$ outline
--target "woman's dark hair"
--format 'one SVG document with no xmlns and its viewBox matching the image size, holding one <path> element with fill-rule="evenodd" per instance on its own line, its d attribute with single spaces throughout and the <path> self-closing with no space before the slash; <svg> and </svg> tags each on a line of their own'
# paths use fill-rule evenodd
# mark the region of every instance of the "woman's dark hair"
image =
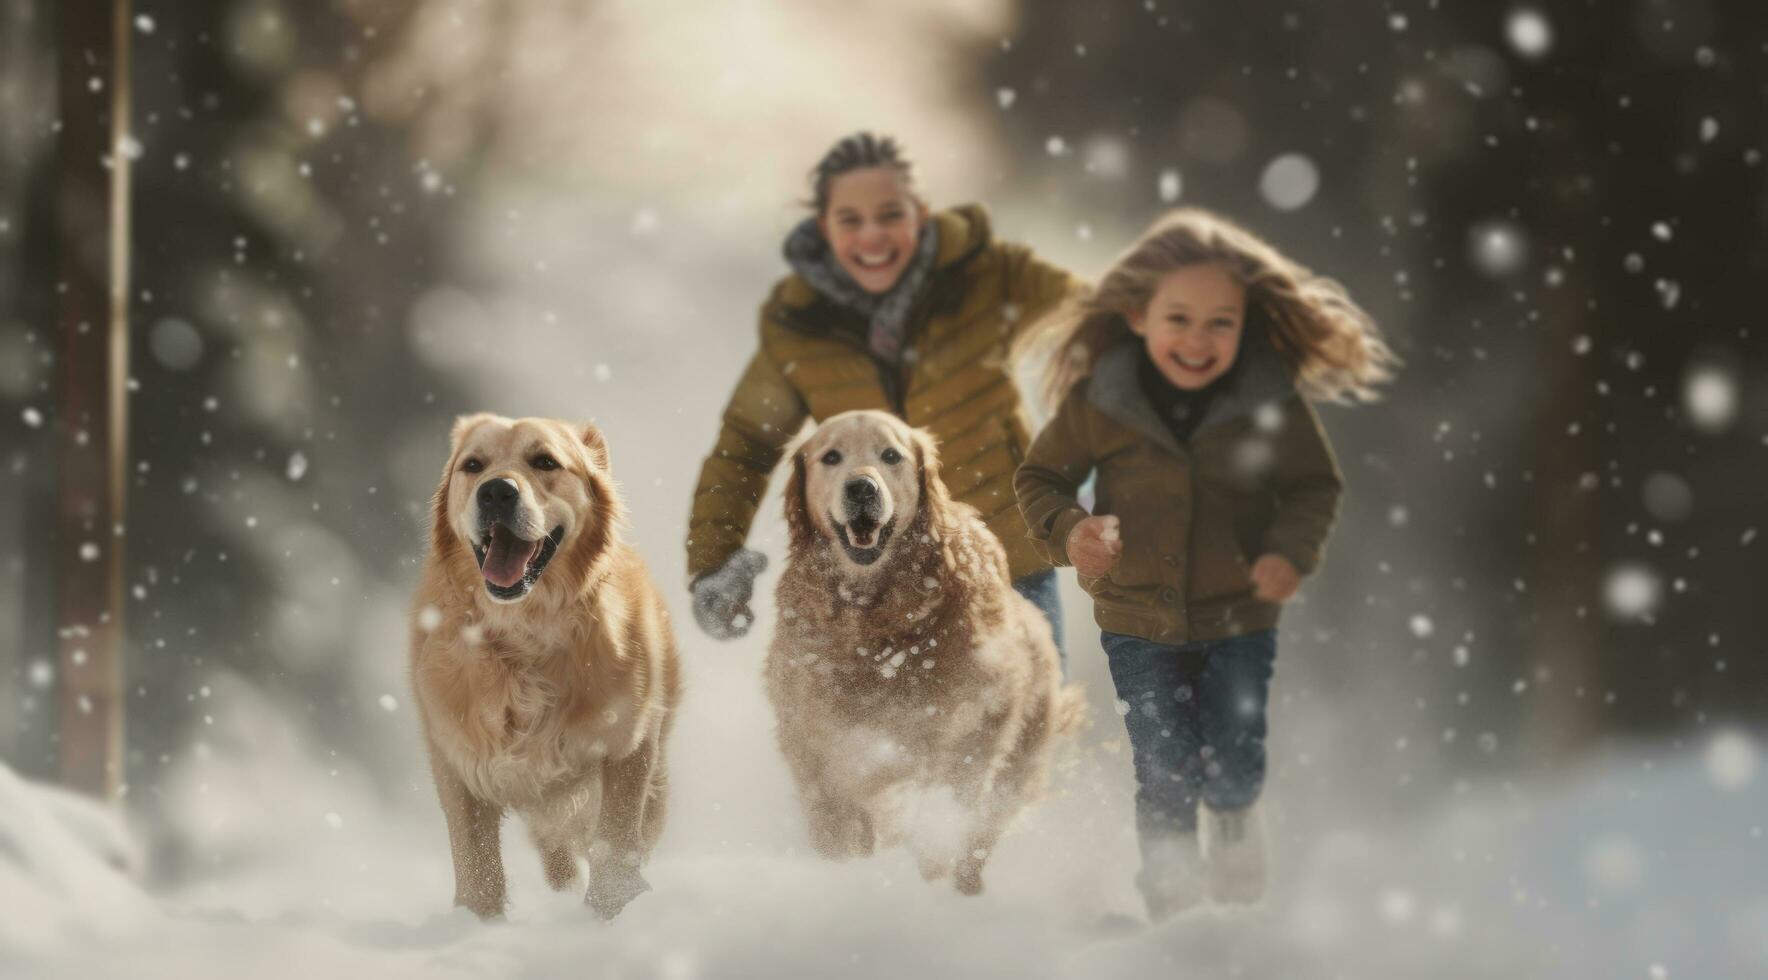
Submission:
<svg viewBox="0 0 1768 980">
<path fill-rule="evenodd" d="M 834 178 L 858 170 L 877 167 L 895 168 L 902 176 L 905 183 L 912 185 L 912 167 L 893 138 L 861 130 L 838 141 L 822 158 L 810 172 L 813 191 L 812 205 L 819 216 L 825 212 L 829 203 L 830 187 Z"/>
</svg>

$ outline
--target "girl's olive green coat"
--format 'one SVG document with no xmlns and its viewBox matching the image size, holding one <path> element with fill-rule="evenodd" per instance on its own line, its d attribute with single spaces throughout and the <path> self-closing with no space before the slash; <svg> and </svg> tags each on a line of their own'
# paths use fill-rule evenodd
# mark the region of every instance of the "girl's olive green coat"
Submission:
<svg viewBox="0 0 1768 980">
<path fill-rule="evenodd" d="M 1095 601 L 1095 620 L 1105 630 L 1175 645 L 1220 639 L 1276 626 L 1279 606 L 1253 597 L 1250 565 L 1265 553 L 1284 556 L 1304 575 L 1316 569 L 1336 515 L 1343 480 L 1314 410 L 1298 394 L 1274 352 L 1260 336 L 1248 334 L 1232 387 L 1217 394 L 1189 442 L 1181 446 L 1138 386 L 1139 344 L 1125 343 L 1103 353 L 1091 376 L 1071 389 L 1054 418 L 1036 440 L 1016 478 L 1017 496 L 1034 541 L 1053 564 L 1067 565 L 1066 541 L 1075 524 L 1089 515 L 1076 501 L 1077 488 L 1097 469 L 1095 513 L 1117 515 L 1124 549 L 1117 565 L 1104 577 L 1079 579 Z"/>
<path fill-rule="evenodd" d="M 854 409 L 884 409 L 932 433 L 940 445 L 942 476 L 956 499 L 975 507 L 1003 544 L 1015 579 L 1049 565 L 1032 545 L 1014 499 L 1012 476 L 1030 442 L 1020 398 L 1009 371 L 1008 348 L 1024 329 L 1081 285 L 1072 276 L 1037 259 L 1025 246 L 993 241 L 986 213 L 973 204 L 936 214 L 940 247 L 925 292 L 910 315 L 908 341 L 901 366 L 881 362 L 868 353 L 867 325 L 860 316 L 825 299 L 795 274 L 781 281 L 761 310 L 759 348 L 731 396 L 715 448 L 703 465 L 690 513 L 687 564 L 690 578 L 716 569 L 743 544 L 776 463 L 804 423 Z"/>
</svg>

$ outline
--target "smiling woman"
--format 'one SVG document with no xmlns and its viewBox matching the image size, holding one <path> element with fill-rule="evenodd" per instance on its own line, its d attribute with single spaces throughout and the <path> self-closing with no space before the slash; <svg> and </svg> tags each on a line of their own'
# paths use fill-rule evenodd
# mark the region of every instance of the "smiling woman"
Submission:
<svg viewBox="0 0 1768 980">
<path fill-rule="evenodd" d="M 766 561 L 742 547 L 771 473 L 803 423 L 858 409 L 883 410 L 933 434 L 948 465 L 948 483 L 956 500 L 974 506 L 1002 543 L 1015 586 L 1040 606 L 1061 641 L 1051 568 L 1032 548 L 1012 495 L 1011 477 L 1031 439 L 1012 371 L 1012 351 L 1031 325 L 1085 287 L 1077 278 L 1038 259 L 1025 246 L 994 241 L 986 213 L 975 204 L 934 212 L 916 193 L 912 167 L 894 140 L 862 131 L 838 142 L 811 171 L 814 213 L 792 230 L 783 249 L 792 273 L 778 283 L 762 307 L 759 346 L 728 404 L 718 442 L 701 470 L 689 523 L 688 560 L 698 624 L 717 638 L 742 636 L 754 619 L 748 608 L 753 579 Z M 841 533 L 871 533 L 864 520 Z"/>
</svg>

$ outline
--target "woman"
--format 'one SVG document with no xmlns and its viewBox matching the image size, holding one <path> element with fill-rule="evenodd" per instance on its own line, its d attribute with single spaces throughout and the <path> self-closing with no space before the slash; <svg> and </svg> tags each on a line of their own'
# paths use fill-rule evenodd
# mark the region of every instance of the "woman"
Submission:
<svg viewBox="0 0 1768 980">
<path fill-rule="evenodd" d="M 689 520 L 688 563 L 696 620 L 707 633 L 722 640 L 742 636 L 754 619 L 748 603 L 766 557 L 743 546 L 772 470 L 804 423 L 854 409 L 884 409 L 933 434 L 940 444 L 944 476 L 957 500 L 974 506 L 1005 547 L 1015 588 L 1044 611 L 1061 650 L 1062 630 L 1054 571 L 1030 542 L 1013 493 L 1013 474 L 1031 440 L 1012 375 L 1010 349 L 1040 317 L 1085 287 L 1077 278 L 1038 259 L 1025 246 L 993 241 L 986 213 L 975 204 L 933 213 L 914 191 L 911 168 L 893 140 L 861 132 L 837 142 L 812 171 L 814 213 L 791 232 L 783 249 L 793 272 L 778 283 L 761 309 L 759 347 L 730 398 L 716 445 L 702 467 Z"/>
</svg>

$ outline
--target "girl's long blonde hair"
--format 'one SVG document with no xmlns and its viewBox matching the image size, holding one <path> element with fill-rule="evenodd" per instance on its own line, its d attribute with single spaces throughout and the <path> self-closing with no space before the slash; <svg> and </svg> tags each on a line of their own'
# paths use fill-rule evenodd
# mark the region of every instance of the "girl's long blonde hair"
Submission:
<svg viewBox="0 0 1768 980">
<path fill-rule="evenodd" d="M 1309 271 L 1245 229 L 1203 209 L 1182 208 L 1162 216 L 1109 268 L 1093 292 L 1036 329 L 1021 348 L 1022 356 L 1047 359 L 1043 380 L 1044 395 L 1053 408 L 1075 384 L 1090 375 L 1101 353 L 1134 336 L 1127 314 L 1145 310 L 1166 274 L 1188 265 L 1219 263 L 1245 287 L 1247 299 L 1245 330 L 1263 330 L 1307 398 L 1330 401 L 1372 401 L 1380 396 L 1374 387 L 1390 378 L 1399 360 L 1382 338 L 1372 318 L 1350 298 L 1337 282 Z"/>
</svg>

